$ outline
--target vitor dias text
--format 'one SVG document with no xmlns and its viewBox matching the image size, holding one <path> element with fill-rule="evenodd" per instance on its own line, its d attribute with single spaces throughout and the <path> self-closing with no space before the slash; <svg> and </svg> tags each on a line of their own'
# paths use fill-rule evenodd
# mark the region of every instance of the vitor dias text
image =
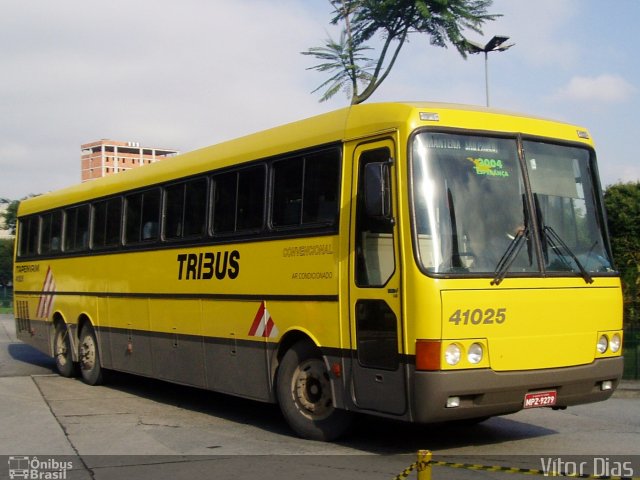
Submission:
<svg viewBox="0 0 640 480">
<path fill-rule="evenodd" d="M 240 253 L 236 250 L 231 251 L 206 252 L 192 253 L 182 253 L 177 255 L 178 269 L 178 280 L 209 280 L 214 279 L 222 280 L 226 278 L 233 279 L 238 278 L 240 266 L 239 262 L 240 258 Z"/>
<path fill-rule="evenodd" d="M 592 475 L 598 477 L 633 477 L 634 473 L 632 463 L 627 461 L 616 461 L 607 457 L 594 457 L 591 462 L 583 461 L 569 461 L 559 458 L 541 458 L 542 469 L 545 476 L 560 476 L 579 477 Z"/>
</svg>

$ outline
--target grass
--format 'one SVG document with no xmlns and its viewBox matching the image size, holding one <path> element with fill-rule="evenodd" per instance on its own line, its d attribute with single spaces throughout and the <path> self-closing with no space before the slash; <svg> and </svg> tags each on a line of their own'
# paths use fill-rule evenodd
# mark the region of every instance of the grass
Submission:
<svg viewBox="0 0 640 480">
<path fill-rule="evenodd" d="M 0 314 L 11 314 L 13 313 L 13 309 L 12 307 L 8 307 L 0 306 Z"/>
</svg>

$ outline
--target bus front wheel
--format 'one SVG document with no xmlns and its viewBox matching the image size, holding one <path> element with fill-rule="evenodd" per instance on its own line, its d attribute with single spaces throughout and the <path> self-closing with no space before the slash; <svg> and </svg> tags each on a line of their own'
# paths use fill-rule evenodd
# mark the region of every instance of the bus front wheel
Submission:
<svg viewBox="0 0 640 480">
<path fill-rule="evenodd" d="M 100 385 L 103 381 L 103 373 L 100 364 L 100 359 L 96 335 L 94 329 L 91 324 L 87 323 L 82 328 L 80 336 L 79 356 L 80 362 L 80 369 L 83 381 L 90 385 Z"/>
<path fill-rule="evenodd" d="M 335 408 L 333 398 L 329 373 L 321 356 L 316 347 L 307 342 L 299 342 L 286 352 L 279 367 L 277 378 L 277 396 L 282 413 L 293 430 L 301 437 L 316 440 L 329 441 L 335 439 L 341 435 L 350 427 L 351 417 L 348 412 Z"/>
</svg>

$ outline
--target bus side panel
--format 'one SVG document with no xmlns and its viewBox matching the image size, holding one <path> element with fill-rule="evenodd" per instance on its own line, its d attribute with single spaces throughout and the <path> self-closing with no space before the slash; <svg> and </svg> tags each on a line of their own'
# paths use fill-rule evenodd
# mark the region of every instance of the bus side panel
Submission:
<svg viewBox="0 0 640 480">
<path fill-rule="evenodd" d="M 113 369 L 150 376 L 153 374 L 148 315 L 148 299 L 112 297 L 108 299 L 109 339 Z"/>
<path fill-rule="evenodd" d="M 152 354 L 153 375 L 158 378 L 187 384 L 202 387 L 206 385 L 205 380 L 203 359 L 204 355 L 201 331 L 201 305 L 199 300 L 183 300 L 153 299 L 149 301 L 150 321 L 150 346 Z"/>
<path fill-rule="evenodd" d="M 104 326 L 105 321 L 108 317 L 108 300 L 103 297 L 98 297 L 96 300 L 96 314 L 93 319 L 95 322 L 93 327 L 96 327 L 97 339 L 99 343 L 101 364 L 104 368 L 113 369 L 113 363 L 110 336 L 110 329 Z"/>
<path fill-rule="evenodd" d="M 16 332 L 16 337 L 25 343 L 50 356 L 53 356 L 52 346 L 53 328 L 52 323 L 45 319 L 35 317 L 39 301 L 39 297 L 30 295 L 16 295 L 14 301 L 14 313 Z"/>
<path fill-rule="evenodd" d="M 253 321 L 261 307 L 261 302 L 248 301 L 244 302 L 215 300 L 202 302 L 204 345 L 204 362 L 207 388 L 214 390 L 266 401 L 270 399 L 270 393 L 266 347 L 266 339 L 261 336 L 249 336 Z"/>
</svg>

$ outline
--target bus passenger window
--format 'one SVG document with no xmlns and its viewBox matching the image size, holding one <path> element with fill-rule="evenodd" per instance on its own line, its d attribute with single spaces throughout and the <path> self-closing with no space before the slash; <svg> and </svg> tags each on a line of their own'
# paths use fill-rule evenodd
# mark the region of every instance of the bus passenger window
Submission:
<svg viewBox="0 0 640 480">
<path fill-rule="evenodd" d="M 214 235 L 217 234 L 231 233 L 235 231 L 235 215 L 237 187 L 237 172 L 232 172 L 213 176 L 213 206 L 212 213 L 213 217 L 212 222 Z"/>
<path fill-rule="evenodd" d="M 332 224 L 336 223 L 337 213 L 339 184 L 339 163 L 340 157 L 338 148 L 308 155 L 304 157 L 297 157 L 279 161 L 273 163 L 273 177 L 272 220 L 273 226 L 280 227 L 293 226 L 297 227 L 318 224 Z"/>
<path fill-rule="evenodd" d="M 260 166 L 242 170 L 239 173 L 238 186 L 236 231 L 254 230 L 263 228 L 265 187 L 265 170 L 263 166 Z"/>
<path fill-rule="evenodd" d="M 121 198 L 115 198 L 104 201 L 96 202 L 93 208 L 93 229 L 92 248 L 102 248 L 112 246 L 117 246 L 120 242 L 121 235 L 120 232 L 121 226 L 122 204 Z"/>
<path fill-rule="evenodd" d="M 213 234 L 234 233 L 251 230 L 258 230 L 263 227 L 264 217 L 265 171 L 264 165 L 247 168 L 238 171 L 217 175 L 213 179 L 214 184 L 213 193 Z"/>
<path fill-rule="evenodd" d="M 185 185 L 185 198 L 184 203 L 185 205 L 183 223 L 183 236 L 188 237 L 201 236 L 205 234 L 207 205 L 207 180 L 203 178 L 190 182 Z"/>
<path fill-rule="evenodd" d="M 32 256 L 37 254 L 39 227 L 39 216 L 32 216 L 26 218 L 20 219 L 18 231 L 19 235 L 19 244 L 18 255 L 21 257 L 25 257 Z"/>
<path fill-rule="evenodd" d="M 126 197 L 125 241 L 128 244 L 156 240 L 158 239 L 159 212 L 160 202 L 160 189 L 155 189 L 132 195 Z"/>
<path fill-rule="evenodd" d="M 89 243 L 89 217 L 90 209 L 89 205 L 82 205 L 82 206 L 65 209 L 64 247 L 64 251 L 79 251 L 88 249 Z"/>
<path fill-rule="evenodd" d="M 164 238 L 169 240 L 174 239 L 181 238 L 182 236 L 184 200 L 184 184 L 180 184 L 165 188 L 164 203 Z"/>
<path fill-rule="evenodd" d="M 320 223 L 336 223 L 337 215 L 340 169 L 340 152 L 337 148 L 308 156 L 305 160 L 304 189 L 302 220 L 303 224 Z"/>
<path fill-rule="evenodd" d="M 60 252 L 61 250 L 62 222 L 62 211 L 56 211 L 42 216 L 41 225 L 42 231 L 41 235 L 40 254 L 46 254 Z"/>
<path fill-rule="evenodd" d="M 277 227 L 286 226 L 299 226 L 301 222 L 302 196 L 303 186 L 303 158 L 298 157 L 279 161 L 273 163 L 273 176 L 272 221 L 273 225 Z"/>
</svg>

